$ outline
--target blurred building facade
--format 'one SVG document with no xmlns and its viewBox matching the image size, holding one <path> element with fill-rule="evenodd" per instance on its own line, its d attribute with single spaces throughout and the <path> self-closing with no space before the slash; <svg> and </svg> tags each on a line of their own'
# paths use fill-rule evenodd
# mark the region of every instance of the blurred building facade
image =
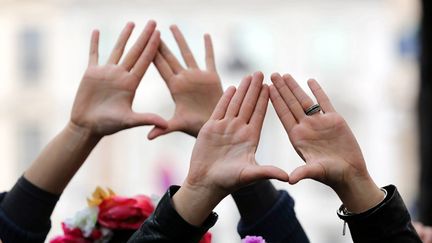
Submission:
<svg viewBox="0 0 432 243">
<path fill-rule="evenodd" d="M 418 160 L 415 107 L 418 84 L 418 70 L 415 39 L 420 11 L 418 2 L 405 0 L 355 1 L 292 1 L 272 0 L 268 1 L 188 0 L 180 1 L 50 0 L 36 1 L 14 0 L 0 0 L 0 190 L 8 190 L 49 140 L 67 123 L 74 96 L 87 63 L 87 56 L 91 29 L 101 29 L 100 49 L 101 63 L 106 59 L 123 25 L 131 19 L 138 25 L 131 39 L 135 39 L 149 18 L 157 20 L 164 39 L 179 54 L 167 27 L 174 22 L 180 26 L 199 62 L 203 65 L 204 49 L 202 34 L 209 32 L 213 38 L 218 68 L 225 87 L 238 84 L 242 76 L 257 70 L 265 72 L 267 83 L 272 72 L 289 72 L 305 87 L 306 79 L 312 77 L 320 81 L 332 99 L 337 110 L 348 120 L 362 147 L 371 173 L 379 185 L 392 183 L 397 185 L 409 206 L 413 205 L 417 190 Z M 180 184 L 186 173 L 194 139 L 179 133 L 164 136 L 154 141 L 147 141 L 146 135 L 150 128 L 136 128 L 104 138 L 65 191 L 53 215 L 53 228 L 49 236 L 60 234 L 60 221 L 85 206 L 85 199 L 97 185 L 112 187 L 119 195 L 162 194 L 167 183 Z M 342 235 L 342 223 L 334 213 L 340 202 L 330 189 L 312 181 L 306 181 L 294 186 L 276 182 L 277 187 L 288 190 L 295 198 L 297 214 L 312 242 L 351 242 L 350 238 Z M 272 163 L 289 171 L 302 163 L 291 146 L 270 104 L 258 153 L 258 160 L 264 164 Z M 137 93 L 134 110 L 155 112 L 169 119 L 174 109 L 169 93 L 153 66 L 145 76 Z M 227 198 L 215 209 L 221 216 L 213 230 L 214 242 L 239 242 L 235 227 L 239 216 L 231 199 Z"/>
</svg>

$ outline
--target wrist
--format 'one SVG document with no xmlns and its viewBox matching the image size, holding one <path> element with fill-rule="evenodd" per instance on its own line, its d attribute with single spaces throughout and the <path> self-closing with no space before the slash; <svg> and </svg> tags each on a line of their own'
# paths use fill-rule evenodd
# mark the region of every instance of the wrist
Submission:
<svg viewBox="0 0 432 243">
<path fill-rule="evenodd" d="M 335 189 L 344 206 L 349 212 L 356 213 L 361 213 L 366 211 L 374 207 L 380 203 L 385 199 L 385 194 L 375 183 L 369 175 L 365 178 L 357 179 L 353 179 L 348 183 L 346 183 L 339 188 Z"/>
<path fill-rule="evenodd" d="M 64 130 L 66 132 L 67 132 L 72 135 L 72 137 L 76 138 L 76 140 L 80 140 L 80 142 L 85 142 L 83 143 L 90 142 L 94 142 L 94 141 L 98 142 L 104 136 L 98 135 L 90 128 L 83 126 L 79 125 L 72 121 L 69 121 Z"/>
<path fill-rule="evenodd" d="M 178 214 L 186 221 L 192 225 L 200 227 L 205 221 L 212 212 L 216 205 L 225 197 L 211 188 L 199 185 L 192 185 L 185 181 L 181 187 L 177 192 L 172 198 L 174 207 Z"/>
</svg>

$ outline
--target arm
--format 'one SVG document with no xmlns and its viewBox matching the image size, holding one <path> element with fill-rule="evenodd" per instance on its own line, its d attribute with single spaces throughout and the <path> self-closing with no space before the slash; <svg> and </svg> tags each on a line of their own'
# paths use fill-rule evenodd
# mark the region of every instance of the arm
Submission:
<svg viewBox="0 0 432 243">
<path fill-rule="evenodd" d="M 263 77 L 261 73 L 257 73 L 252 76 L 248 76 L 242 82 L 237 91 L 232 87 L 227 90 L 218 103 L 210 119 L 200 131 L 192 154 L 189 172 L 187 177 L 180 188 L 172 197 L 172 206 L 181 218 L 190 225 L 196 227 L 205 227 L 211 218 L 213 208 L 225 197 L 239 188 L 259 180 L 273 178 L 284 181 L 288 181 L 288 175 L 282 170 L 276 167 L 258 165 L 255 159 L 255 151 L 257 147 L 268 101 L 268 87 L 262 85 Z M 137 234 L 144 237 L 163 230 L 163 235 L 170 235 L 170 240 L 165 242 L 174 242 L 174 239 L 181 239 L 190 242 L 198 242 L 194 239 L 188 238 L 182 238 L 182 232 L 170 229 L 179 228 L 175 221 L 170 221 L 170 227 L 162 229 L 153 221 L 147 220 Z M 130 242 L 158 242 L 157 240 L 140 238 L 140 241 L 135 238 Z M 143 233 L 143 229 L 151 229 L 155 230 Z"/>
<path fill-rule="evenodd" d="M 222 87 L 220 79 L 216 69 L 213 47 L 209 34 L 204 36 L 206 59 L 206 69 L 202 70 L 197 65 L 193 55 L 185 39 L 177 26 L 173 25 L 171 29 L 187 67 L 185 69 L 164 43 L 161 43 L 154 62 L 158 70 L 166 84 L 176 105 L 174 115 L 168 122 L 168 128 L 164 129 L 159 128 L 155 128 L 147 135 L 151 139 L 176 131 L 181 131 L 195 137 L 208 119 L 222 94 Z M 296 217 L 293 208 L 292 198 L 286 193 L 279 193 L 269 180 L 264 180 L 240 189 L 232 195 L 239 211 L 241 216 L 241 221 L 239 224 L 239 233 L 242 238 L 247 234 L 263 235 L 267 240 L 280 241 L 282 238 L 291 237 L 295 234 L 302 235 L 301 238 L 305 239 L 307 238 Z M 274 217 L 274 215 L 267 215 L 279 200 L 280 202 L 280 208 L 286 209 L 284 216 L 290 220 L 283 225 L 292 230 L 281 229 L 282 234 L 277 236 L 275 235 L 270 236 L 271 232 L 275 232 L 276 225 L 269 225 L 270 222 L 278 223 L 273 220 L 267 220 L 263 216 Z M 255 223 L 262 220 L 262 225 L 268 225 L 268 227 L 261 227 Z"/>
<path fill-rule="evenodd" d="M 294 199 L 285 191 L 278 191 L 269 180 L 263 180 L 244 187 L 237 191 L 231 194 L 235 202 L 240 213 L 241 218 L 238 224 L 237 231 L 242 239 L 249 235 L 262 236 L 267 242 L 283 243 L 287 242 L 304 243 L 309 243 L 308 238 L 296 216 L 294 208 Z"/>
<path fill-rule="evenodd" d="M 133 112 L 131 108 L 135 91 L 147 68 L 156 53 L 159 42 L 159 32 L 155 30 L 155 24 L 152 20 L 147 26 L 135 44 L 121 63 L 119 63 L 128 39 L 134 27 L 133 23 L 128 23 L 121 34 L 117 43 L 106 65 L 98 65 L 98 48 L 99 32 L 94 30 L 91 41 L 89 65 L 83 77 L 74 102 L 70 120 L 63 130 L 48 144 L 32 164 L 25 172 L 23 177 L 12 190 L 5 197 L 0 204 L 3 217 L 0 224 L 5 220 L 10 220 L 10 225 L 4 224 L 0 226 L 1 238 L 6 242 L 26 242 L 25 237 L 21 239 L 13 238 L 14 234 L 10 230 L 16 229 L 25 232 L 35 232 L 43 236 L 33 241 L 43 241 L 50 227 L 49 219 L 56 202 L 59 196 L 93 149 L 104 136 L 132 127 L 149 124 L 163 127 L 167 125 L 162 118 L 152 114 L 142 114 Z M 45 229 L 39 229 L 40 222 L 44 223 Z M 27 207 L 21 204 L 32 205 L 32 207 Z M 48 200 L 51 195 L 54 199 Z"/>
<path fill-rule="evenodd" d="M 122 32 L 114 49 L 106 65 L 98 65 L 98 44 L 99 34 L 96 30 L 92 36 L 89 65 L 78 90 L 73 106 L 70 120 L 63 131 L 45 148 L 24 175 L 27 179 L 39 187 L 53 193 L 61 193 L 70 180 L 102 137 L 115 133 L 122 130 L 138 126 L 154 124 L 158 126 L 167 126 L 161 117 L 151 114 L 142 114 L 134 112 L 131 107 L 136 90 L 146 70 L 154 56 L 159 42 L 159 32 L 155 30 L 155 22 L 150 22 L 140 37 L 121 63 L 119 63 L 124 51 L 125 46 L 135 26 L 130 22 Z"/>
<path fill-rule="evenodd" d="M 378 188 L 368 173 L 364 159 L 358 143 L 344 119 L 336 112 L 326 94 L 315 80 L 309 80 L 308 84 L 323 111 L 307 116 L 304 111 L 314 104 L 312 100 L 300 87 L 289 74 L 282 77 L 278 74 L 273 74 L 271 78 L 274 85 L 270 86 L 270 97 L 278 115 L 282 122 L 292 144 L 297 152 L 306 164 L 297 168 L 290 174 L 289 183 L 294 184 L 301 180 L 309 178 L 316 180 L 329 186 L 336 192 L 346 209 L 353 214 L 360 214 L 381 205 L 385 202 L 384 192 Z M 373 221 L 371 216 L 368 221 L 362 223 L 364 227 L 373 227 L 380 223 L 387 230 L 369 232 L 369 241 L 363 241 L 355 237 L 356 233 L 352 232 L 354 242 L 376 242 L 371 239 L 381 239 L 380 242 L 419 242 L 416 233 L 403 226 L 411 225 L 408 212 L 402 206 L 397 211 L 404 220 L 398 224 L 390 224 L 391 218 L 385 218 L 379 222 Z M 387 208 L 383 206 L 380 210 Z M 350 228 L 352 224 L 348 221 Z"/>
</svg>

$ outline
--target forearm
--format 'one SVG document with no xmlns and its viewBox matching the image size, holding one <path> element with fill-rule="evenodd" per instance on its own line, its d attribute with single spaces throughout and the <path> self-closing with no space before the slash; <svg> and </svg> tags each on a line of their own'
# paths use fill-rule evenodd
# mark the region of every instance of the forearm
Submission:
<svg viewBox="0 0 432 243">
<path fill-rule="evenodd" d="M 239 210 L 241 217 L 237 230 L 241 238 L 251 235 L 258 235 L 263 237 L 269 242 L 286 242 L 309 243 L 308 238 L 296 216 L 294 208 L 294 199 L 285 191 L 278 191 L 269 180 L 263 180 L 241 189 L 231 194 Z"/>
<path fill-rule="evenodd" d="M 420 243 L 421 241 L 412 225 L 410 216 L 401 197 L 398 192 L 395 186 L 391 185 L 384 187 L 387 193 L 386 198 L 379 204 L 363 213 L 351 215 L 344 214 L 343 210 L 339 210 L 338 213 L 339 217 L 348 223 L 354 243 L 377 243 L 381 242 L 404 243 Z"/>
<path fill-rule="evenodd" d="M 191 186 L 187 183 L 183 183 L 182 187 L 178 191 L 173 197 L 173 205 L 178 214 L 182 217 L 185 221 L 194 226 L 200 227 L 203 223 L 211 214 L 213 210 L 217 205 L 225 196 L 219 196 L 217 192 L 212 191 L 207 188 L 201 187 Z"/>
<path fill-rule="evenodd" d="M 56 194 L 61 194 L 64 189 L 101 138 L 92 135 L 89 131 L 76 126 L 70 122 L 43 150 L 30 167 L 24 174 L 24 177 L 34 185 L 48 192 Z"/>
<path fill-rule="evenodd" d="M 277 200 L 279 195 L 277 190 L 269 180 L 263 180 L 242 188 L 235 192 L 231 194 L 235 202 L 240 214 L 242 222 L 246 223 L 246 224 L 255 222 L 261 218 L 272 208 L 274 204 Z"/>
<path fill-rule="evenodd" d="M 359 179 L 350 178 L 349 182 L 345 183 L 339 187 L 335 187 L 333 188 L 338 195 L 341 200 L 343 204 L 347 209 L 349 211 L 353 213 L 361 213 L 366 211 L 374 207 L 383 201 L 385 196 L 383 191 L 378 187 L 369 175 L 368 175 Z"/>
<path fill-rule="evenodd" d="M 174 207 L 174 202 L 173 197 L 179 193 L 179 186 L 171 186 L 165 195 L 163 196 L 154 212 L 142 225 L 139 230 L 135 232 L 133 236 L 129 239 L 128 243 L 145 243 L 150 242 L 154 243 L 159 242 L 198 242 L 208 230 L 211 227 L 216 223 L 217 215 L 213 213 L 210 213 L 202 224 L 198 227 L 190 224 L 178 213 Z"/>
</svg>

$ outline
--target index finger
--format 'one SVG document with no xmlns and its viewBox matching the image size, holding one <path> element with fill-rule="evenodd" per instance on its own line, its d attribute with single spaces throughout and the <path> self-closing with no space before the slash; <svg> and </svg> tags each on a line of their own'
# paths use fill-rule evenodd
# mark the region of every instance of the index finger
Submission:
<svg viewBox="0 0 432 243">
<path fill-rule="evenodd" d="M 136 63 L 131 72 L 135 74 L 139 79 L 139 81 L 141 80 L 150 64 L 153 60 L 157 52 L 160 41 L 160 32 L 156 30 L 152 35 L 146 47 Z"/>
<path fill-rule="evenodd" d="M 278 73 L 275 73 L 271 75 L 271 80 L 273 83 L 278 92 L 283 99 L 286 104 L 289 108 L 292 114 L 293 114 L 297 121 L 299 121 L 305 117 L 306 116 L 304 111 L 301 105 L 298 100 L 287 85 L 283 79 Z"/>
<path fill-rule="evenodd" d="M 224 93 L 217 104 L 212 114 L 210 119 L 217 120 L 222 119 L 224 118 L 228 107 L 232 99 L 232 98 L 236 92 L 236 88 L 234 86 L 230 86 Z"/>
<path fill-rule="evenodd" d="M 150 20 L 145 27 L 138 38 L 135 43 L 132 47 L 128 52 L 121 65 L 125 67 L 126 70 L 131 70 L 139 58 L 146 46 L 148 42 L 155 30 L 156 26 L 156 22 L 152 20 Z"/>
<path fill-rule="evenodd" d="M 183 58 L 187 66 L 191 68 L 198 68 L 198 66 L 190 49 L 183 35 L 179 29 L 176 25 L 172 25 L 170 28 L 178 45 Z"/>
</svg>

